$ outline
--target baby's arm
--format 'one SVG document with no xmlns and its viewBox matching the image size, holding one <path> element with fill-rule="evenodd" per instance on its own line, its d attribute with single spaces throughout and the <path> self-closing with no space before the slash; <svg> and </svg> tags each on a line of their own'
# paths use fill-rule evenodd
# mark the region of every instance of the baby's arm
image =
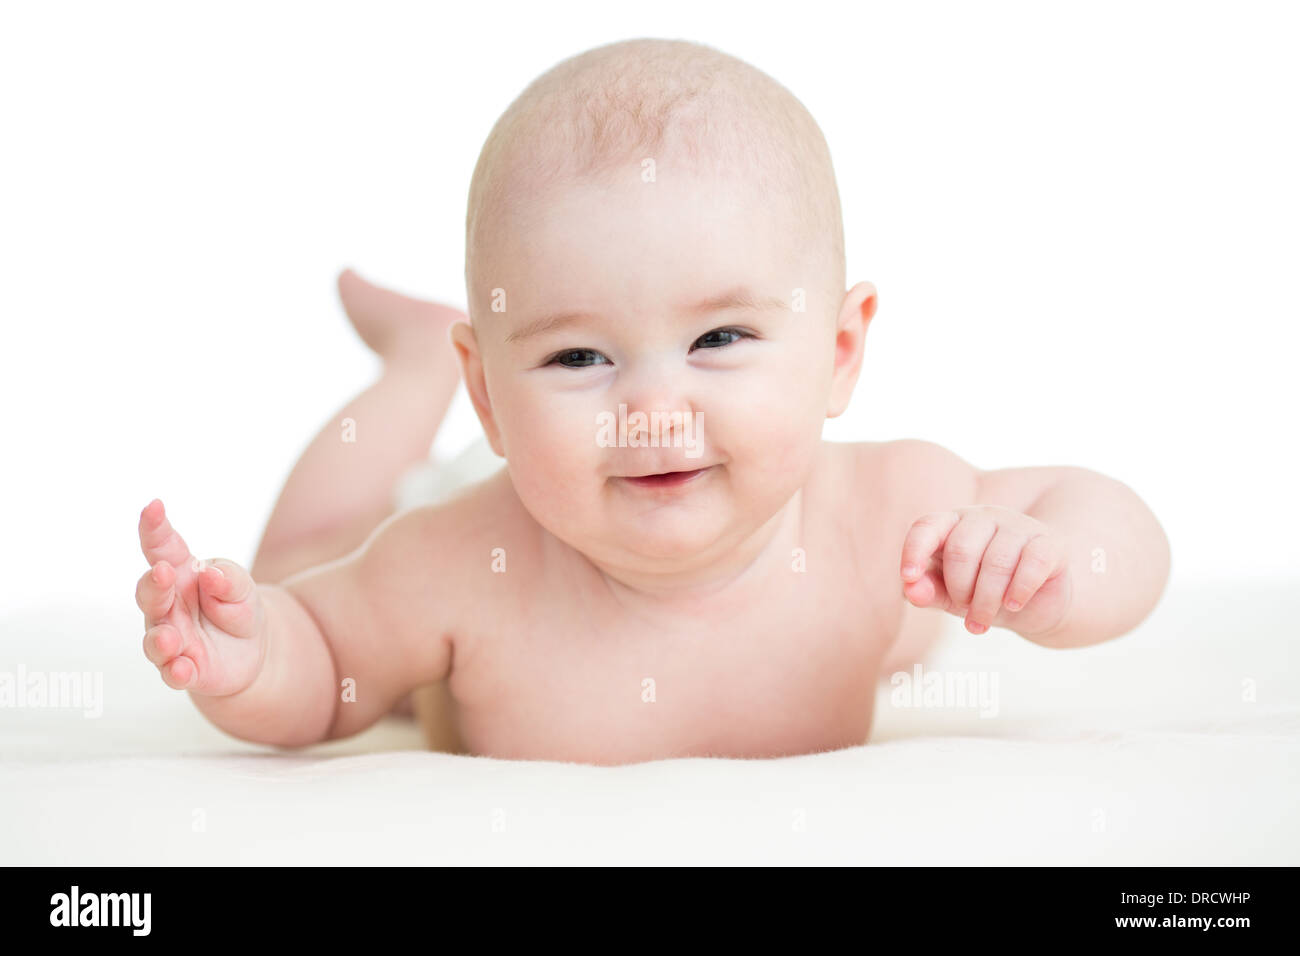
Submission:
<svg viewBox="0 0 1300 956">
<path fill-rule="evenodd" d="M 1073 647 L 1097 643 L 1124 634 L 1141 622 L 1157 603 L 1167 581 L 1171 554 L 1165 533 L 1148 507 L 1129 487 L 1104 475 L 1075 466 L 1048 466 L 979 471 L 950 451 L 927 441 L 900 442 L 909 472 L 950 481 L 953 487 L 970 488 L 968 501 L 954 500 L 949 510 L 929 512 L 914 519 L 904 544 L 900 567 L 905 597 L 917 607 L 938 607 L 965 618 L 967 629 L 978 634 L 995 625 L 1008 628 L 1037 643 L 1051 647 Z"/>
<path fill-rule="evenodd" d="M 423 565 L 412 548 L 424 527 L 415 512 L 389 520 L 375 532 L 365 546 L 345 558 L 301 573 L 277 585 L 256 584 L 243 568 L 229 561 L 198 562 L 167 520 L 160 502 L 151 503 L 141 515 L 139 539 L 151 567 L 137 586 L 137 602 L 146 616 L 145 653 L 169 687 L 188 690 L 200 711 L 221 729 L 241 739 L 287 747 L 302 746 L 358 732 L 385 714 L 410 688 L 446 677 L 451 661 L 450 640 L 425 634 L 417 624 L 428 609 L 408 587 Z M 419 592 L 429 594 L 428 580 Z"/>
<path fill-rule="evenodd" d="M 1029 637 L 1037 643 L 1060 648 L 1090 645 L 1119 636 L 1135 628 L 1154 609 L 1168 581 L 1172 555 L 1166 534 L 1152 511 L 1130 487 L 1105 475 L 1076 466 L 1042 466 L 980 472 L 976 504 L 1024 513 L 1057 536 L 1063 547 L 1061 556 L 1070 584 L 1070 599 L 1063 618 L 1049 630 Z M 975 613 L 996 614 L 996 601 L 979 606 L 979 596 Z"/>
</svg>

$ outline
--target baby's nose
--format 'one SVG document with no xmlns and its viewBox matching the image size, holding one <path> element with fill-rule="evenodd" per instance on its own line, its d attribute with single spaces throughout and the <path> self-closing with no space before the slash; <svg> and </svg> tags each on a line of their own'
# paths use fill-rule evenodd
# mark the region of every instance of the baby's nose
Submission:
<svg viewBox="0 0 1300 956">
<path fill-rule="evenodd" d="M 627 389 L 620 398 L 620 404 L 624 404 L 629 437 L 643 433 L 648 437 L 652 431 L 662 440 L 669 440 L 674 433 L 681 430 L 685 421 L 692 418 L 695 412 L 690 396 L 673 377 L 655 379 L 645 378 L 635 387 Z"/>
<path fill-rule="evenodd" d="M 625 391 L 620 400 L 626 406 L 629 413 L 636 412 L 644 413 L 648 417 L 661 417 L 666 418 L 676 412 L 679 416 L 689 414 L 693 411 L 691 399 L 684 389 L 680 388 L 678 382 L 671 377 L 651 380 L 643 380 L 638 386 Z"/>
</svg>

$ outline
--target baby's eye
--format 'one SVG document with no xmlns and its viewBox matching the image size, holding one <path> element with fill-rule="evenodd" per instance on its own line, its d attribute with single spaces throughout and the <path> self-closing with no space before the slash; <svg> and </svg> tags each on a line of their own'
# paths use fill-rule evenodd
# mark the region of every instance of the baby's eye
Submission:
<svg viewBox="0 0 1300 956">
<path fill-rule="evenodd" d="M 544 364 L 551 365 L 556 364 L 569 368 L 582 368 L 604 363 L 608 361 L 601 353 L 588 349 L 573 349 L 559 352 Z"/>
<path fill-rule="evenodd" d="M 729 345 L 743 338 L 753 338 L 751 334 L 739 329 L 729 328 L 724 328 L 711 331 L 697 339 L 692 348 L 717 348 Z"/>
</svg>

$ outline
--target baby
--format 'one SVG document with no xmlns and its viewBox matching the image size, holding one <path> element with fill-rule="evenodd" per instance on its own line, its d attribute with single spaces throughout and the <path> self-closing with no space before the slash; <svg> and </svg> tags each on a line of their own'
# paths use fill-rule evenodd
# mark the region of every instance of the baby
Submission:
<svg viewBox="0 0 1300 956">
<path fill-rule="evenodd" d="M 384 358 L 384 374 L 318 435 L 289 478 L 250 572 L 227 560 L 198 561 L 153 500 L 140 515 L 139 538 L 150 567 L 138 584 L 146 657 L 220 729 L 247 740 L 291 748 L 359 733 L 416 691 L 432 746 L 493 757 L 612 764 L 687 756 L 765 757 L 823 751 L 867 742 L 877 680 L 923 653 L 945 613 L 961 616 L 972 635 L 1001 626 L 1047 648 L 1082 647 L 1132 630 L 1155 606 L 1168 578 L 1169 546 L 1157 519 L 1127 485 L 1078 466 L 982 470 L 922 439 L 847 444 L 822 441 L 822 422 L 847 408 L 878 297 L 868 281 L 846 288 L 839 198 L 827 146 L 813 118 L 787 90 L 759 70 L 704 45 L 648 38 L 603 46 L 565 61 L 534 81 L 504 113 L 487 138 L 470 185 L 466 241 L 467 313 L 398 296 L 344 272 L 339 293 L 359 333 Z M 458 382 L 463 380 L 490 445 L 506 466 L 448 501 L 389 514 L 395 480 L 427 451 Z"/>
</svg>

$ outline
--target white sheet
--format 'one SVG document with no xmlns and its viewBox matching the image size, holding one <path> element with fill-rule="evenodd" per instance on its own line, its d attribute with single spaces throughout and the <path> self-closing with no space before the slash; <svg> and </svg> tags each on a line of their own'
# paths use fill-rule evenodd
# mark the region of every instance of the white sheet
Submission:
<svg viewBox="0 0 1300 956">
<path fill-rule="evenodd" d="M 1068 652 L 1041 650 L 1004 631 L 971 637 L 955 622 L 930 667 L 999 675 L 999 714 L 982 719 L 974 709 L 907 709 L 891 705 L 888 685 L 881 688 L 872 743 L 843 751 L 770 761 L 678 760 L 612 768 L 451 756 L 424 752 L 413 724 L 391 719 L 356 737 L 289 755 L 234 740 L 207 724 L 183 695 L 167 690 L 140 653 L 141 624 L 126 595 L 121 607 L 36 608 L 0 618 L 0 671 L 102 671 L 104 683 L 103 717 L 49 708 L 0 708 L 0 864 L 448 863 L 879 863 L 1300 864 L 1300 835 L 1295 812 L 1300 792 L 1300 692 L 1292 581 L 1270 586 L 1178 587 L 1140 630 L 1106 646 Z"/>
</svg>

